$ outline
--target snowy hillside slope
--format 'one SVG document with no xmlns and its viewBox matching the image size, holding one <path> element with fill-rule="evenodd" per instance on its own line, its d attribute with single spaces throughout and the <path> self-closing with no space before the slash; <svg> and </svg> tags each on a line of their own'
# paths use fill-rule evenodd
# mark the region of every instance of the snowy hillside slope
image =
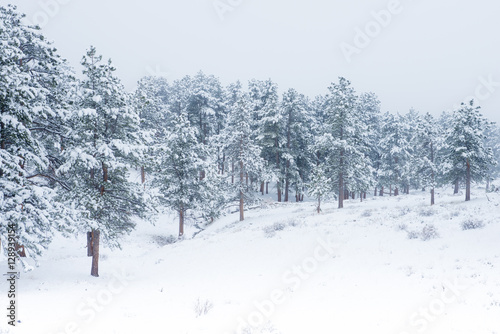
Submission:
<svg viewBox="0 0 500 334">
<path fill-rule="evenodd" d="M 86 257 L 85 238 L 71 239 L 57 238 L 34 271 L 22 274 L 18 289 L 19 322 L 15 329 L 7 328 L 5 320 L 0 323 L 0 333 L 53 334 L 67 333 L 120 334 L 147 333 L 192 334 L 259 333 L 344 333 L 437 333 L 492 334 L 500 332 L 500 194 L 488 194 L 488 200 L 482 189 L 475 189 L 472 202 L 464 203 L 462 195 L 453 196 L 449 190 L 441 190 L 437 196 L 437 205 L 430 208 L 428 194 L 421 192 L 395 197 L 374 197 L 361 203 L 357 200 L 346 201 L 344 209 L 338 210 L 335 203 L 325 203 L 322 214 L 316 214 L 313 202 L 281 204 L 268 202 L 261 208 L 249 211 L 245 221 L 239 222 L 237 213 L 221 218 L 191 240 L 196 228 L 187 226 L 186 240 L 169 244 L 168 236 L 177 232 L 176 217 L 165 216 L 154 225 L 140 221 L 136 230 L 122 242 L 122 250 L 102 249 L 99 279 L 90 276 L 90 258 Z M 3 306 L 7 296 L 1 295 Z M 464 230 L 463 226 L 478 228 Z"/>
</svg>

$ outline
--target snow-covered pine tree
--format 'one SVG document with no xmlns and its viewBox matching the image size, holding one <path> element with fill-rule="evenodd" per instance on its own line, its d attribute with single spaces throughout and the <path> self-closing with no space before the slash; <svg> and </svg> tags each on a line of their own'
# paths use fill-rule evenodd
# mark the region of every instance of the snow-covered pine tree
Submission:
<svg viewBox="0 0 500 334">
<path fill-rule="evenodd" d="M 139 81 L 133 97 L 134 107 L 139 114 L 141 130 L 146 143 L 148 144 L 146 152 L 144 152 L 144 160 L 141 167 L 141 182 L 145 187 L 146 179 L 146 173 L 152 173 L 157 163 L 152 148 L 155 144 L 164 139 L 165 133 L 164 129 L 169 126 L 168 100 L 169 96 L 169 85 L 166 79 L 159 77 L 144 77 Z"/>
<path fill-rule="evenodd" d="M 262 158 L 266 161 L 266 165 L 270 168 L 267 172 L 268 176 L 261 184 L 261 192 L 264 193 L 264 185 L 266 189 L 267 194 L 270 181 L 277 180 L 278 203 L 282 201 L 281 197 L 282 193 L 281 185 L 283 178 L 281 167 L 281 157 L 282 153 L 281 142 L 281 128 L 282 118 L 281 109 L 279 105 L 278 86 L 270 80 L 263 81 L 255 80 L 250 80 L 249 85 L 249 94 L 255 121 L 253 128 L 257 144 L 262 147 Z"/>
<path fill-rule="evenodd" d="M 442 163 L 441 162 L 441 156 L 443 145 L 443 141 L 442 130 L 432 115 L 427 112 L 423 117 L 419 117 L 417 122 L 415 147 L 412 162 L 418 176 L 421 186 L 430 189 L 431 198 L 430 201 L 431 205 L 435 205 L 435 189 L 439 183 Z"/>
<path fill-rule="evenodd" d="M 59 175 L 67 179 L 71 190 L 67 193 L 68 199 L 78 207 L 83 209 L 86 214 L 80 225 L 82 229 L 89 230 L 88 254 L 93 257 L 91 275 L 98 277 L 99 244 L 101 236 L 110 246 L 120 246 L 118 238 L 134 229 L 133 216 L 143 217 L 149 213 L 148 203 L 143 200 L 142 187 L 137 183 L 130 181 L 130 169 L 142 159 L 143 148 L 139 117 L 132 104 L 130 95 L 126 93 L 118 78 L 113 75 L 115 70 L 110 61 L 102 64 L 102 56 L 97 55 L 95 47 L 91 47 L 82 60 L 84 78 L 81 83 L 74 111 L 70 120 L 71 130 L 63 155 L 66 161 L 58 170 Z"/>
<path fill-rule="evenodd" d="M 485 139 L 485 146 L 492 148 L 493 159 L 495 160 L 495 164 L 490 166 L 486 179 L 487 183 L 487 190 L 490 191 L 490 182 L 500 177 L 500 127 L 496 124 L 492 124 L 486 132 Z"/>
<path fill-rule="evenodd" d="M 161 194 L 160 202 L 167 207 L 177 212 L 179 219 L 179 237 L 184 236 L 184 223 L 187 210 L 196 208 L 202 200 L 201 194 L 200 171 L 204 168 L 203 151 L 204 145 L 198 142 L 198 129 L 191 125 L 186 114 L 173 115 L 171 126 L 165 130 L 166 135 L 164 139 L 158 142 L 154 150 L 157 161 L 156 170 L 153 176 L 152 185 L 158 188 Z"/>
<path fill-rule="evenodd" d="M 367 149 L 362 139 L 362 134 L 365 130 L 365 126 L 361 121 L 356 112 L 357 98 L 356 94 L 349 81 L 341 77 L 338 84 L 333 83 L 329 88 L 329 94 L 327 98 L 325 114 L 325 127 L 326 133 L 319 139 L 318 144 L 322 152 L 328 152 L 326 157 L 327 169 L 335 181 L 339 196 L 338 200 L 339 204 L 339 208 L 343 208 L 343 202 L 348 189 L 357 190 L 371 183 L 372 171 L 367 153 Z"/>
<path fill-rule="evenodd" d="M 312 160 L 310 147 L 312 143 L 312 138 L 311 127 L 312 121 L 305 97 L 293 89 L 290 89 L 284 93 L 281 106 L 283 118 L 282 135 L 284 141 L 283 150 L 283 154 L 285 185 L 285 202 L 289 202 L 289 191 L 292 186 L 295 190 L 296 201 L 300 201 L 303 195 L 304 185 L 310 172 L 311 160 Z"/>
<path fill-rule="evenodd" d="M 53 188 L 58 181 L 50 170 L 51 162 L 48 151 L 60 144 L 51 136 L 46 136 L 50 131 L 57 132 L 61 129 L 60 118 L 54 117 L 59 114 L 55 108 L 59 103 L 53 100 L 61 95 L 56 91 L 59 80 L 67 75 L 64 63 L 37 28 L 23 25 L 22 21 L 23 17 L 13 5 L 5 7 L 0 6 L 0 40 L 2 44 L 0 51 L 0 221 L 1 247 L 6 251 L 9 247 L 7 236 L 8 225 L 15 233 L 16 257 L 20 254 L 33 257 L 40 255 L 50 242 L 55 230 L 67 230 L 71 229 L 73 215 L 55 200 L 56 194 Z M 50 127 L 42 128 L 49 123 Z M 21 246 L 25 252 L 20 251 Z"/>
<path fill-rule="evenodd" d="M 387 112 L 382 118 L 381 139 L 379 144 L 381 155 L 381 162 L 379 175 L 382 187 L 381 194 L 384 193 L 384 186 L 389 188 L 389 195 L 398 195 L 398 187 L 404 182 L 405 175 L 408 171 L 407 165 L 411 163 L 412 152 L 413 148 L 409 143 L 406 128 L 404 124 L 404 118 L 398 114 L 396 116 Z"/>
<path fill-rule="evenodd" d="M 363 135 L 363 140 L 368 150 L 368 155 L 371 162 L 371 166 L 373 167 L 373 180 L 375 184 L 374 196 L 377 196 L 377 188 L 380 182 L 378 174 L 380 167 L 380 161 L 381 155 L 379 145 L 381 137 L 381 123 L 380 102 L 374 93 L 363 93 L 358 97 L 357 109 L 357 113 L 360 118 L 362 123 L 367 127 L 366 131 Z"/>
<path fill-rule="evenodd" d="M 482 181 L 487 175 L 489 169 L 494 163 L 492 149 L 485 146 L 484 142 L 485 136 L 485 132 L 491 124 L 488 120 L 484 118 L 480 112 L 480 107 L 474 105 L 474 100 L 471 100 L 468 104 L 462 103 L 460 108 L 453 113 L 453 121 L 446 137 L 447 151 L 445 158 L 447 163 L 447 169 L 446 173 L 448 181 L 454 182 L 458 177 L 465 179 L 466 189 L 465 201 L 470 201 L 471 197 L 471 181 Z"/>
<path fill-rule="evenodd" d="M 229 95 L 231 100 L 229 117 L 227 125 L 220 137 L 219 142 L 223 144 L 223 148 L 228 158 L 232 165 L 231 182 L 236 190 L 239 201 L 240 221 L 244 221 L 244 203 L 252 199 L 254 192 L 248 183 L 248 179 L 252 178 L 261 182 L 264 180 L 265 166 L 265 162 L 262 158 L 261 153 L 261 147 L 255 142 L 252 130 L 252 108 L 248 94 L 244 94 L 241 90 L 241 85 L 238 83 L 229 87 Z"/>
<path fill-rule="evenodd" d="M 332 192 L 331 183 L 328 178 L 325 170 L 325 166 L 322 164 L 318 164 L 314 166 L 308 184 L 308 195 L 317 200 L 317 214 L 321 213 L 321 204 L 325 197 Z"/>
</svg>

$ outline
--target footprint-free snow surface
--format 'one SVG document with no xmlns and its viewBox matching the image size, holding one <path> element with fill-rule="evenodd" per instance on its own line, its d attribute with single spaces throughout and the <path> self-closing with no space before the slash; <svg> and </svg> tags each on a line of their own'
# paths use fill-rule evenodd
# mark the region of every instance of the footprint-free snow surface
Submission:
<svg viewBox="0 0 500 334">
<path fill-rule="evenodd" d="M 18 322 L 15 328 L 6 325 L 5 318 L 0 325 L 0 333 L 50 334 L 54 333 L 105 334 L 111 333 L 223 334 L 227 333 L 308 334 L 361 333 L 406 334 L 421 333 L 500 334 L 500 196 L 475 189 L 472 202 L 464 202 L 463 195 L 452 195 L 448 189 L 439 191 L 435 206 L 429 207 L 429 193 L 420 192 L 396 197 L 371 197 L 362 202 L 358 199 L 346 201 L 344 209 L 337 209 L 335 203 L 324 203 L 322 214 L 316 214 L 314 202 L 284 204 L 265 199 L 260 207 L 247 211 L 245 221 L 240 222 L 238 213 L 225 215 L 192 238 L 199 229 L 188 225 L 185 240 L 173 242 L 169 236 L 176 234 L 177 223 L 174 215 L 161 217 L 154 225 L 139 220 L 135 231 L 121 241 L 122 250 L 111 250 L 101 246 L 100 278 L 90 277 L 91 260 L 86 255 L 86 240 L 84 235 L 72 240 L 57 237 L 34 270 L 22 274 L 18 284 Z M 7 294 L 2 292 L 2 306 L 6 306 Z"/>
</svg>

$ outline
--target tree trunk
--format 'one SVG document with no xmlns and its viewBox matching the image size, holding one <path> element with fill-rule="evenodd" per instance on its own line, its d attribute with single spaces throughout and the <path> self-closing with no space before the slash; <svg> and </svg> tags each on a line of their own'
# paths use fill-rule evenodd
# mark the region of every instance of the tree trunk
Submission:
<svg viewBox="0 0 500 334">
<path fill-rule="evenodd" d="M 98 230 L 92 229 L 91 235 L 92 241 L 92 261 L 91 272 L 91 276 L 98 277 L 99 277 L 98 271 L 99 259 L 99 249 L 100 235 L 100 231 Z"/>
<path fill-rule="evenodd" d="M 288 202 L 289 198 L 289 182 L 288 171 L 289 163 L 287 160 L 287 171 L 285 181 L 285 197 L 284 201 L 287 202 Z"/>
<path fill-rule="evenodd" d="M 466 173 L 466 196 L 465 201 L 470 201 L 471 189 L 471 176 L 470 165 L 470 161 L 468 158 L 466 164 L 467 168 Z"/>
<path fill-rule="evenodd" d="M 144 186 L 145 188 L 145 168 L 143 165 L 141 168 L 141 182 Z"/>
<path fill-rule="evenodd" d="M 242 189 L 243 185 L 244 176 L 243 167 L 243 161 L 240 161 L 240 187 L 241 185 L 240 192 L 239 210 L 240 212 L 240 221 L 243 221 L 244 219 L 244 194 Z"/>
<path fill-rule="evenodd" d="M 398 196 L 399 194 L 399 189 L 397 186 L 394 190 L 394 196 Z"/>
<path fill-rule="evenodd" d="M 264 195 L 264 182 L 261 182 L 260 190 L 262 195 Z"/>
<path fill-rule="evenodd" d="M 459 182 L 458 177 L 455 181 L 454 188 L 454 194 L 458 194 L 459 190 Z"/>
<path fill-rule="evenodd" d="M 319 214 L 321 211 L 321 207 L 320 209 L 321 203 L 321 196 L 318 196 L 318 200 L 317 213 Z"/>
<path fill-rule="evenodd" d="M 431 190 L 431 206 L 435 204 L 435 191 L 434 186 Z"/>
<path fill-rule="evenodd" d="M 234 161 L 232 161 L 232 170 L 231 183 L 234 184 Z"/>
<path fill-rule="evenodd" d="M 184 233 L 184 210 L 182 206 L 181 207 L 179 211 L 179 237 L 182 237 Z"/>
<path fill-rule="evenodd" d="M 266 182 L 266 194 L 268 194 L 268 192 L 269 182 Z"/>
<path fill-rule="evenodd" d="M 379 196 L 384 196 L 384 187 L 382 186 L 379 193 Z"/>
<path fill-rule="evenodd" d="M 377 195 L 377 187 L 375 187 L 374 193 L 374 197 L 378 196 Z"/>
<path fill-rule="evenodd" d="M 279 201 L 280 203 L 282 199 L 281 198 L 281 183 L 278 179 L 277 186 L 278 203 Z"/>
<path fill-rule="evenodd" d="M 339 195 L 338 204 L 338 208 L 343 208 L 343 203 L 345 194 L 344 192 L 343 175 L 341 171 L 339 174 Z"/>
<path fill-rule="evenodd" d="M 354 201 L 355 197 L 355 192 L 351 192 L 351 197 Z"/>
</svg>

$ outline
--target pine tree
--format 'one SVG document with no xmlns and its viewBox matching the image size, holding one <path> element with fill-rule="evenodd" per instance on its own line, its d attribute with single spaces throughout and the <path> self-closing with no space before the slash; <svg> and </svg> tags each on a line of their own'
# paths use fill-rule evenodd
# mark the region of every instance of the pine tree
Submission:
<svg viewBox="0 0 500 334">
<path fill-rule="evenodd" d="M 362 134 L 364 143 L 368 150 L 368 156 L 371 162 L 371 165 L 373 169 L 373 180 L 375 184 L 374 196 L 377 196 L 377 188 L 380 184 L 379 175 L 381 154 L 379 145 L 381 138 L 381 123 L 380 102 L 374 93 L 362 93 L 358 99 L 357 108 L 357 113 L 360 118 L 362 123 L 367 127 L 366 131 Z"/>
<path fill-rule="evenodd" d="M 307 180 L 311 165 L 310 146 L 312 142 L 312 134 L 310 129 L 312 122 L 305 97 L 293 89 L 289 89 L 284 95 L 282 101 L 283 129 L 283 138 L 284 142 L 283 149 L 284 170 L 285 184 L 285 202 L 289 202 L 289 192 L 291 187 L 295 188 L 296 201 L 299 201 L 303 194 L 304 185 Z"/>
<path fill-rule="evenodd" d="M 252 117 L 250 100 L 248 95 L 241 92 L 241 86 L 237 84 L 229 88 L 232 103 L 227 126 L 223 132 L 219 142 L 224 143 L 223 148 L 232 164 L 232 183 L 237 193 L 237 197 L 239 201 L 240 221 L 244 220 L 244 203 L 252 200 L 254 191 L 248 183 L 249 178 L 262 182 L 265 178 L 265 162 L 261 156 L 261 147 L 253 140 L 252 125 L 253 120 Z"/>
<path fill-rule="evenodd" d="M 98 277 L 99 244 L 101 237 L 112 247 L 119 246 L 119 237 L 133 230 L 135 225 L 132 219 L 133 216 L 145 217 L 150 211 L 143 197 L 140 185 L 129 181 L 129 173 L 132 167 L 142 160 L 143 147 L 138 113 L 132 107 L 131 98 L 125 91 L 119 80 L 113 74 L 115 70 L 110 61 L 102 63 L 102 57 L 97 55 L 95 48 L 91 47 L 82 60 L 84 78 L 81 82 L 79 94 L 70 122 L 71 130 L 64 154 L 65 162 L 58 170 L 59 175 L 67 179 L 71 189 L 66 196 L 73 204 L 87 212 L 81 223 L 81 227 L 88 230 L 89 244 L 88 254 L 93 257 L 91 275 Z"/>
<path fill-rule="evenodd" d="M 470 202 L 471 196 L 471 181 L 481 181 L 487 176 L 487 172 L 494 163 L 492 149 L 484 146 L 485 132 L 491 124 L 480 114 L 480 106 L 474 106 L 474 102 L 472 99 L 468 104 L 462 103 L 460 108 L 453 113 L 453 122 L 447 134 L 446 140 L 447 148 L 446 158 L 447 166 L 447 176 L 449 181 L 454 180 L 460 177 L 465 180 L 466 188 L 465 200 Z"/>
<path fill-rule="evenodd" d="M 251 80 L 249 83 L 249 91 L 250 101 L 254 119 L 253 130 L 256 142 L 262 149 L 262 157 L 266 162 L 266 167 L 268 165 L 267 176 L 261 185 L 261 192 L 264 193 L 264 183 L 266 186 L 266 194 L 268 191 L 268 185 L 272 180 L 277 182 L 278 203 L 282 201 L 282 189 L 281 185 L 283 178 L 281 164 L 282 166 L 282 118 L 283 120 L 282 110 L 279 105 L 278 86 L 270 80 L 263 81 Z"/>
<path fill-rule="evenodd" d="M 58 89 L 59 79 L 68 75 L 65 64 L 37 28 L 22 25 L 23 15 L 19 14 L 14 6 L 5 7 L 0 6 L 0 39 L 3 43 L 0 52 L 0 222 L 1 244 L 5 251 L 9 245 L 6 238 L 8 225 L 14 230 L 17 255 L 36 257 L 40 255 L 52 240 L 52 235 L 56 230 L 70 231 L 74 222 L 75 214 L 56 201 L 57 194 L 54 190 L 58 182 L 51 171 L 50 149 L 59 144 L 50 133 L 60 135 L 59 130 L 62 126 L 58 108 L 59 102 L 54 100 L 60 96 Z"/>
<path fill-rule="evenodd" d="M 153 175 L 153 186 L 157 187 L 161 194 L 160 203 L 177 212 L 179 217 L 179 237 L 184 236 L 184 227 L 186 212 L 191 209 L 195 209 L 202 200 L 200 176 L 200 171 L 203 170 L 204 164 L 203 144 L 198 142 L 198 129 L 191 125 L 186 114 L 182 114 L 174 116 L 171 126 L 165 130 L 166 134 L 165 139 L 157 143 L 154 151 L 157 158 L 157 164 L 156 171 Z"/>
<path fill-rule="evenodd" d="M 428 112 L 423 118 L 419 118 L 418 126 L 416 130 L 416 141 L 415 154 L 412 160 L 412 163 L 416 170 L 421 184 L 425 188 L 430 188 L 431 199 L 430 201 L 431 205 L 435 205 L 435 188 L 438 186 L 441 172 L 441 156 L 443 144 L 443 138 L 441 135 L 442 131 L 433 117 Z"/>
<path fill-rule="evenodd" d="M 411 145 L 408 134 L 408 127 L 405 123 L 404 117 L 387 113 L 382 117 L 382 133 L 381 140 L 379 144 L 381 154 L 380 179 L 382 186 L 388 186 L 390 195 L 399 195 L 399 185 L 408 186 L 410 174 L 410 170 L 409 166 L 411 163 L 413 147 Z"/>
<path fill-rule="evenodd" d="M 329 89 L 330 93 L 327 98 L 325 116 L 325 127 L 326 133 L 319 139 L 318 144 L 322 152 L 327 152 L 326 157 L 327 169 L 335 181 L 338 194 L 339 208 L 342 208 L 344 199 L 349 188 L 353 191 L 362 189 L 366 192 L 368 186 L 372 183 L 372 171 L 367 153 L 367 149 L 361 135 L 365 131 L 365 127 L 356 113 L 357 97 L 349 81 L 344 78 L 340 78 L 338 84 L 333 84 Z"/>
<path fill-rule="evenodd" d="M 328 179 L 326 173 L 324 164 L 317 164 L 313 169 L 310 180 L 308 184 L 308 194 L 317 200 L 317 213 L 319 214 L 321 211 L 321 203 L 327 195 L 331 193 L 331 184 Z"/>
</svg>

